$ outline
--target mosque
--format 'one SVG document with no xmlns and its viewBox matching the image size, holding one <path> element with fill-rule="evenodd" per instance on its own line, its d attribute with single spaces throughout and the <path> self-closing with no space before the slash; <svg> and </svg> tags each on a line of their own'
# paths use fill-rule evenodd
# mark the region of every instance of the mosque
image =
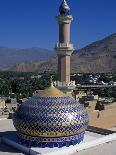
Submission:
<svg viewBox="0 0 116 155">
<path fill-rule="evenodd" d="M 13 123 L 17 131 L 18 138 L 21 144 L 28 146 L 38 147 L 43 148 L 47 147 L 52 148 L 56 147 L 61 148 L 64 146 L 69 147 L 70 145 L 74 145 L 78 144 L 82 142 L 84 138 L 85 131 L 88 125 L 88 115 L 83 106 L 78 102 L 72 98 L 68 96 L 58 89 L 51 84 L 50 87 L 40 92 L 28 100 L 18 108 L 15 114 L 14 113 Z M 74 49 L 72 44 L 70 42 L 70 25 L 73 18 L 70 14 L 70 9 L 66 1 L 67 0 L 63 0 L 61 4 L 59 9 L 60 15 L 57 16 L 57 20 L 59 25 L 59 43 L 56 44 L 55 49 L 57 53 L 58 57 L 58 85 L 65 85 L 70 83 L 70 57 Z"/>
</svg>

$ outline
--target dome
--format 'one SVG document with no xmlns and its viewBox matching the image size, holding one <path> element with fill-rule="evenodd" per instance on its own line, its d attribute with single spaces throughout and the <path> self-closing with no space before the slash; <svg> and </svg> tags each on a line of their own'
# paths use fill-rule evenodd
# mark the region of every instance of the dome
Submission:
<svg viewBox="0 0 116 155">
<path fill-rule="evenodd" d="M 59 9 L 60 14 L 63 15 L 67 15 L 69 13 L 70 9 L 66 1 L 67 0 L 63 0 L 63 1 L 60 6 Z"/>
<path fill-rule="evenodd" d="M 88 124 L 88 115 L 83 106 L 76 101 L 54 87 L 52 86 L 34 96 L 21 105 L 17 110 L 14 115 L 13 122 L 15 127 L 17 131 L 17 134 L 21 143 L 29 146 L 40 147 L 51 147 L 49 148 L 67 146 L 79 144 L 84 138 L 84 134 Z"/>
</svg>

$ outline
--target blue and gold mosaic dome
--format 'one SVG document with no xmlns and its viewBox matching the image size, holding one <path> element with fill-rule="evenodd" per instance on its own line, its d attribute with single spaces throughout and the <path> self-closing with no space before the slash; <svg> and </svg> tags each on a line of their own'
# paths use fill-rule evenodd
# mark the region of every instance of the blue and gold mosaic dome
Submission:
<svg viewBox="0 0 116 155">
<path fill-rule="evenodd" d="M 78 102 L 72 98 L 63 93 L 59 90 L 52 86 L 34 96 L 27 101 L 19 107 L 14 115 L 13 122 L 18 134 L 19 139 L 21 143 L 27 145 L 27 146 L 42 147 L 51 147 L 49 148 L 67 146 L 79 144 L 84 138 L 85 131 L 87 127 L 88 123 L 88 115 L 83 106 Z"/>
</svg>

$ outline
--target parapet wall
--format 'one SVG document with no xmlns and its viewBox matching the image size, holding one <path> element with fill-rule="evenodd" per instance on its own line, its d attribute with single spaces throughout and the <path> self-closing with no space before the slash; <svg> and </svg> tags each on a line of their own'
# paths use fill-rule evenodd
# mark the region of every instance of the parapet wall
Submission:
<svg viewBox="0 0 116 155">
<path fill-rule="evenodd" d="M 114 128 L 112 127 L 116 126 L 116 106 L 111 109 L 107 109 L 102 111 L 93 111 L 89 112 L 89 125 L 92 126 L 103 128 L 109 129 L 110 128 Z"/>
</svg>

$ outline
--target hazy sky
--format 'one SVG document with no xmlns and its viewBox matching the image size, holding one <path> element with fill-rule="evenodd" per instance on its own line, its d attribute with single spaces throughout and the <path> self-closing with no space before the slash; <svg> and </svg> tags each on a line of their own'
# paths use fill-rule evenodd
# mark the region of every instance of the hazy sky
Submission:
<svg viewBox="0 0 116 155">
<path fill-rule="evenodd" d="M 58 39 L 58 26 L 56 22 L 55 17 L 58 13 L 59 4 L 60 4 L 62 0 L 0 0 L 0 46 L 17 47 L 23 48 L 26 47 L 42 47 L 52 49 L 57 41 Z M 79 48 L 99 39 L 101 39 L 110 34 L 116 32 L 116 0 L 67 0 L 71 8 L 71 12 L 74 18 L 71 28 L 72 28 L 71 32 L 72 36 L 71 37 L 71 41 L 75 46 Z"/>
</svg>

